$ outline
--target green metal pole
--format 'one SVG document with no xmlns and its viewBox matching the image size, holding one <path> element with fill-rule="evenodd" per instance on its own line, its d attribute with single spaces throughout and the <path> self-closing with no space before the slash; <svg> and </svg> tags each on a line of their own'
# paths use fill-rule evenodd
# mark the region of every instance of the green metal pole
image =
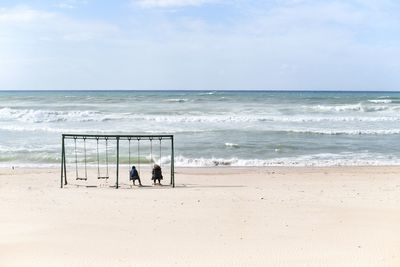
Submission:
<svg viewBox="0 0 400 267">
<path fill-rule="evenodd" d="M 64 148 L 65 150 L 64 145 L 64 136 L 62 136 L 62 144 L 61 159 L 61 188 L 63 188 L 63 184 L 64 170 Z"/>
<path fill-rule="evenodd" d="M 67 177 L 66 164 L 65 145 L 64 147 L 64 185 L 67 185 Z"/>
<path fill-rule="evenodd" d="M 116 189 L 118 189 L 119 185 L 119 137 L 117 137 L 117 156 L 116 171 Z"/>
<path fill-rule="evenodd" d="M 171 141 L 171 181 L 172 187 L 175 187 L 174 172 L 174 140 L 172 136 Z"/>
</svg>

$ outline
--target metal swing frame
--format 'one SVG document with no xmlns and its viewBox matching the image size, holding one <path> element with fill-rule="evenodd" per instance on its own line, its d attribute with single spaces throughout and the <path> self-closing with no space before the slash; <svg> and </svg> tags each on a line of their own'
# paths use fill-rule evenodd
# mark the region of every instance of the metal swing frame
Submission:
<svg viewBox="0 0 400 267">
<path fill-rule="evenodd" d="M 123 140 L 129 141 L 129 147 L 130 145 L 130 140 L 136 139 L 138 143 L 138 157 L 140 162 L 140 148 L 139 144 L 141 140 L 149 140 L 152 146 L 152 141 L 158 139 L 160 142 L 160 164 L 161 162 L 161 142 L 164 140 L 170 140 L 171 148 L 171 171 L 170 178 L 171 176 L 170 185 L 175 188 L 174 165 L 174 135 L 106 135 L 84 134 L 62 134 L 61 164 L 61 188 L 68 184 L 67 180 L 66 153 L 65 144 L 65 140 L 74 140 L 75 146 L 75 165 L 77 169 L 77 163 L 76 140 L 80 139 L 84 140 L 85 169 L 86 179 L 81 180 L 87 180 L 86 153 L 86 140 L 96 140 L 97 144 L 97 160 L 99 156 L 98 151 L 98 140 L 106 140 L 106 146 L 108 145 L 108 141 L 116 141 L 116 181 L 115 188 L 118 189 L 119 187 L 119 163 L 120 145 L 120 141 Z M 98 162 L 98 172 L 99 170 L 99 160 Z M 108 157 L 108 151 L 106 151 L 107 155 L 106 156 Z M 152 153 L 152 147 L 151 148 L 151 155 Z M 108 171 L 107 173 L 107 179 L 108 177 Z M 129 149 L 130 152 L 130 146 Z"/>
</svg>

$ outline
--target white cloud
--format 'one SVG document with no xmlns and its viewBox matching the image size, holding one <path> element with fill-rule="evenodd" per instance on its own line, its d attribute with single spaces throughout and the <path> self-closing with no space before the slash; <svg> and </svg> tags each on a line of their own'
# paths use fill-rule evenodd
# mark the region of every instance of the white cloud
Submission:
<svg viewBox="0 0 400 267">
<path fill-rule="evenodd" d="M 0 8 L 0 89 L 26 88 L 31 89 L 43 89 L 72 88 L 84 85 L 91 86 L 85 79 L 89 79 L 87 70 L 96 72 L 96 64 L 104 51 L 99 47 L 115 39 L 119 34 L 119 28 L 108 22 L 72 18 L 57 12 L 42 11 L 25 6 L 21 6 L 13 8 Z"/>
<path fill-rule="evenodd" d="M 89 3 L 85 0 L 65 0 L 60 2 L 56 4 L 55 3 L 55 7 L 57 7 L 63 9 L 74 9 L 81 5 L 83 5 Z"/>
<path fill-rule="evenodd" d="M 134 0 L 133 2 L 134 4 L 138 4 L 143 7 L 148 8 L 163 8 L 193 6 L 199 6 L 205 4 L 216 2 L 218 2 L 215 0 Z"/>
<path fill-rule="evenodd" d="M 7 23 L 13 23 L 30 22 L 40 20 L 44 20 L 54 18 L 54 14 L 52 13 L 34 10 L 29 8 L 25 6 L 17 6 L 17 7 L 9 9 L 3 8 L 0 9 L 0 22 Z"/>
<path fill-rule="evenodd" d="M 106 22 L 89 20 L 83 20 L 73 19 L 60 13 L 36 10 L 26 6 L 18 6 L 18 7 L 6 9 L 4 8 L 0 9 L 0 30 L 3 34 L 3 38 L 5 37 L 16 42 L 24 42 L 29 43 L 45 41 L 88 41 L 112 36 L 118 33 L 119 29 L 114 25 Z"/>
<path fill-rule="evenodd" d="M 75 9 L 76 7 L 77 6 L 67 3 L 59 3 L 55 5 L 57 7 L 63 9 Z"/>
</svg>

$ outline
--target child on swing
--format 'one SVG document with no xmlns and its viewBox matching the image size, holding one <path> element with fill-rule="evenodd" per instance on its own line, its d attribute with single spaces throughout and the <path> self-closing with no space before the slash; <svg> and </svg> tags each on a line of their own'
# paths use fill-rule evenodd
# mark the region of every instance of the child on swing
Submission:
<svg viewBox="0 0 400 267">
<path fill-rule="evenodd" d="M 130 172 L 130 179 L 133 183 L 134 187 L 135 185 L 135 181 L 138 180 L 139 182 L 139 186 L 142 186 L 140 178 L 138 172 L 135 167 L 136 166 L 132 166 L 132 168 Z"/>
<path fill-rule="evenodd" d="M 158 184 L 156 182 L 157 180 L 159 185 L 161 185 L 161 181 L 163 178 L 161 167 L 159 165 L 155 164 L 152 170 L 152 177 L 153 183 L 154 185 Z"/>
</svg>

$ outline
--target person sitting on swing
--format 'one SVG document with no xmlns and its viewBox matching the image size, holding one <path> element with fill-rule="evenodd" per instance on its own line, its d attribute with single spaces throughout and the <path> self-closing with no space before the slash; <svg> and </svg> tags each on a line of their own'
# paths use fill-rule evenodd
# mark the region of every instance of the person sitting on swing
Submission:
<svg viewBox="0 0 400 267">
<path fill-rule="evenodd" d="M 159 165 L 155 164 L 152 170 L 152 177 L 153 183 L 154 185 L 158 184 L 156 182 L 157 180 L 159 185 L 161 185 L 161 181 L 163 178 L 161 167 Z"/>
<path fill-rule="evenodd" d="M 139 186 L 142 186 L 140 178 L 138 172 L 135 167 L 136 166 L 132 166 L 132 169 L 130 171 L 130 180 L 133 181 L 133 185 L 135 185 L 135 181 L 138 180 L 139 182 Z"/>
</svg>

